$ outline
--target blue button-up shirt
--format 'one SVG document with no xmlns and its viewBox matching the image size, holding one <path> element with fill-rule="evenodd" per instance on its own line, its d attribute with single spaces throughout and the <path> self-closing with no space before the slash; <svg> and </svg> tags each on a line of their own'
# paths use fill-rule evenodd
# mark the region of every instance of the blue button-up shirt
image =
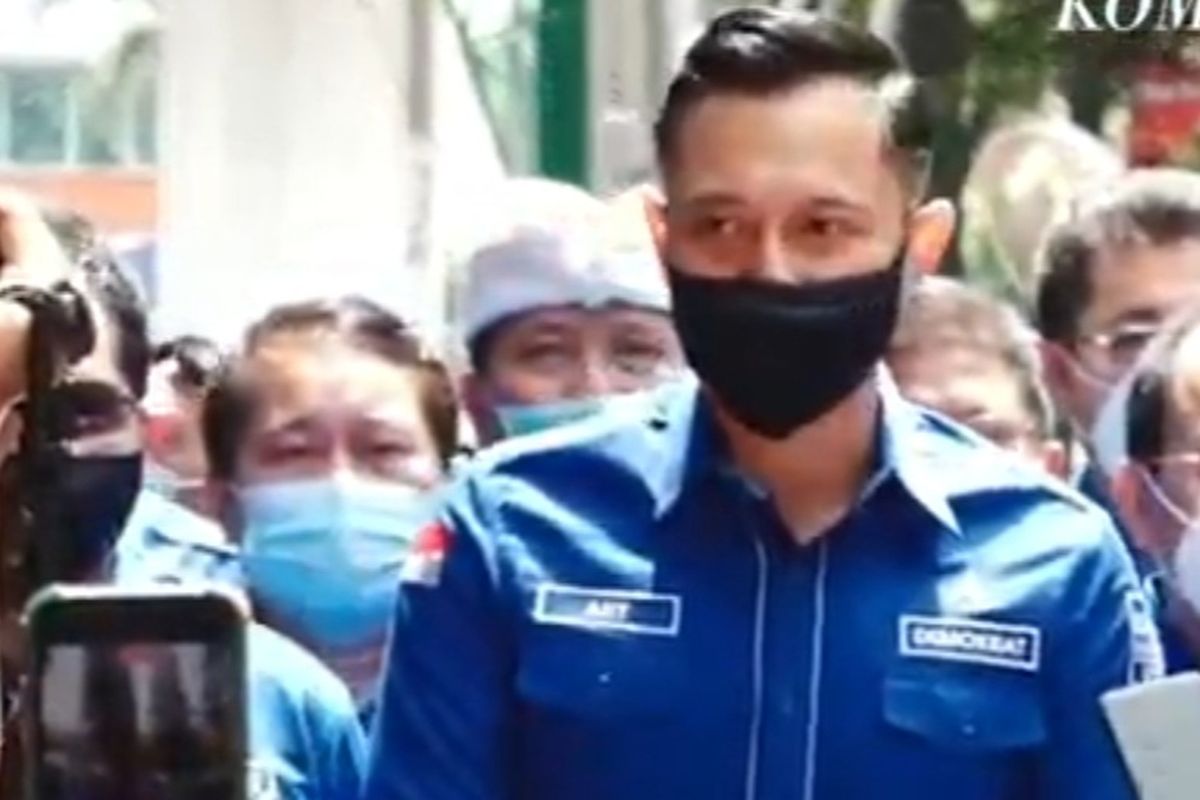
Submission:
<svg viewBox="0 0 1200 800">
<path fill-rule="evenodd" d="M 882 380 L 876 478 L 845 517 L 810 547 L 797 546 L 766 497 L 735 475 L 705 397 L 693 384 L 670 388 L 643 408 L 501 446 L 480 456 L 459 483 L 441 523 L 420 537 L 408 562 L 367 778 L 367 800 L 628 800 L 766 798 L 824 799 L 953 797 L 962 800 L 1111 799 L 1135 797 L 1097 701 L 1104 691 L 1161 671 L 1161 648 L 1129 557 L 1106 515 L 1069 489 L 950 422 L 906 403 Z"/>
<path fill-rule="evenodd" d="M 248 638 L 250 753 L 247 800 L 359 800 L 366 763 L 366 738 L 347 687 L 310 653 L 271 629 L 254 624 Z"/>
<path fill-rule="evenodd" d="M 115 549 L 112 573 L 116 582 L 150 580 L 168 582 L 203 580 L 238 586 L 243 583 L 238 551 L 218 524 L 150 490 L 143 490 L 139 494 Z"/>
</svg>

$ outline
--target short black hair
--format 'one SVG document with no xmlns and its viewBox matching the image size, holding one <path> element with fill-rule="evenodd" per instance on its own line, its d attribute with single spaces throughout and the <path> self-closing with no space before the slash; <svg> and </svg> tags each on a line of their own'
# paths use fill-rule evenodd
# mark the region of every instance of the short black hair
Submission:
<svg viewBox="0 0 1200 800">
<path fill-rule="evenodd" d="M 329 333 L 360 350 L 397 365 L 416 369 L 421 378 L 421 407 L 444 467 L 458 451 L 458 403 L 449 372 L 441 361 L 427 354 L 427 348 L 411 326 L 378 304 L 357 295 L 335 299 L 322 299 L 277 306 L 248 330 L 240 355 L 227 361 L 205 397 L 202 415 L 202 434 L 211 472 L 217 478 L 231 480 L 235 478 L 240 453 L 257 410 L 257 393 L 253 373 L 245 368 L 248 361 L 269 340 L 282 334 Z"/>
<path fill-rule="evenodd" d="M 115 329 L 117 367 L 131 393 L 138 398 L 143 397 L 146 391 L 151 360 L 151 348 L 146 304 L 137 286 L 124 270 L 113 253 L 103 241 L 92 222 L 82 214 L 68 208 L 48 208 L 42 210 L 43 221 L 47 224 L 72 267 L 81 275 L 84 288 L 108 319 L 96 322 L 111 324 Z"/>
<path fill-rule="evenodd" d="M 1170 414 L 1170 389 L 1175 376 L 1179 348 L 1188 336 L 1200 327 L 1200 304 L 1189 307 L 1172 318 L 1149 344 L 1134 369 L 1125 411 L 1126 418 L 1127 454 L 1131 460 L 1145 464 L 1150 463 L 1164 454 L 1168 438 L 1167 424 Z"/>
<path fill-rule="evenodd" d="M 1108 251 L 1133 245 L 1168 246 L 1189 239 L 1200 239 L 1200 176 L 1182 170 L 1162 168 L 1133 171 L 1119 179 L 1098 196 L 1079 200 L 1071 218 L 1052 229 L 1047 239 L 1036 300 L 1036 326 L 1044 339 L 1071 347 L 1080 333 L 1080 322 L 1093 300 L 1092 274 L 1098 261 Z"/>
<path fill-rule="evenodd" d="M 933 276 L 920 279 L 907 298 L 887 352 L 889 359 L 917 352 L 933 352 L 949 346 L 968 347 L 972 353 L 992 355 L 1002 363 L 1019 387 L 1023 405 L 1039 436 L 1050 438 L 1056 430 L 1052 403 L 1043 383 L 1034 332 L 1015 308 L 977 288 L 951 278 Z"/>
<path fill-rule="evenodd" d="M 177 378 L 184 387 L 198 393 L 203 393 L 213 384 L 220 372 L 225 357 L 220 347 L 210 339 L 196 335 L 189 334 L 179 336 L 160 343 L 154 348 L 152 364 L 157 365 L 164 362 L 174 362 L 178 368 Z"/>
<path fill-rule="evenodd" d="M 774 96 L 821 78 L 844 77 L 875 89 L 886 106 L 888 143 L 904 156 L 918 187 L 923 186 L 933 134 L 932 118 L 923 88 L 903 66 L 898 54 L 880 38 L 841 21 L 807 12 L 791 12 L 759 6 L 732 10 L 716 17 L 686 53 L 683 63 L 671 81 L 654 127 L 655 147 L 660 170 L 667 173 L 676 150 L 679 132 L 688 113 L 706 98 L 718 95 Z"/>
</svg>

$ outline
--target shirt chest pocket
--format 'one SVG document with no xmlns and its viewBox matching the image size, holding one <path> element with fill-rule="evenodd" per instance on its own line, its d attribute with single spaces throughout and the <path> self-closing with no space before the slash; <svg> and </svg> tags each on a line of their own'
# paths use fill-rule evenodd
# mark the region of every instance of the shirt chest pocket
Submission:
<svg viewBox="0 0 1200 800">
<path fill-rule="evenodd" d="M 931 669 L 918 672 L 888 675 L 883 688 L 883 715 L 890 726 L 940 749 L 953 752 L 983 754 L 1036 748 L 1046 740 L 1045 719 L 1035 676 L 950 669 L 942 670 Z"/>
<path fill-rule="evenodd" d="M 679 710 L 682 687 L 685 676 L 677 649 L 678 641 L 673 638 L 555 626 L 534 626 L 522 649 L 517 678 L 517 689 L 522 702 L 538 712 L 591 719 L 664 718 Z"/>
</svg>

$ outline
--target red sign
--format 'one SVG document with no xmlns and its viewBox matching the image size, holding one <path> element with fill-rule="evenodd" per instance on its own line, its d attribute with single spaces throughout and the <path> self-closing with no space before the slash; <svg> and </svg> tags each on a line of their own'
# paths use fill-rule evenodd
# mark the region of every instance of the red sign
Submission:
<svg viewBox="0 0 1200 800">
<path fill-rule="evenodd" d="M 1136 74 L 1132 88 L 1132 119 L 1129 138 L 1129 157 L 1132 164 L 1138 166 L 1162 164 L 1197 164 L 1200 160 L 1198 141 L 1200 134 L 1200 66 L 1153 63 L 1141 68 Z"/>
</svg>

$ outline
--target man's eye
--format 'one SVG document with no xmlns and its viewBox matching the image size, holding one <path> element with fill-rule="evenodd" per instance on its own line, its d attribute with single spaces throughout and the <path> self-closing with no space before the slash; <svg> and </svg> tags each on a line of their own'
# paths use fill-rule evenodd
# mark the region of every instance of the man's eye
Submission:
<svg viewBox="0 0 1200 800">
<path fill-rule="evenodd" d="M 664 356 L 664 349 L 660 343 L 649 341 L 642 342 L 630 342 L 619 345 L 618 352 L 623 354 L 652 357 L 660 357 Z"/>
<path fill-rule="evenodd" d="M 398 458 L 406 456 L 411 452 L 411 448 L 407 443 L 396 441 L 381 441 L 370 444 L 368 449 L 371 457 L 378 459 Z"/>
<path fill-rule="evenodd" d="M 529 344 L 518 352 L 518 359 L 522 361 L 544 361 L 569 357 L 569 353 L 563 344 L 551 342 Z"/>
<path fill-rule="evenodd" d="M 809 234 L 821 237 L 835 238 L 848 236 L 854 233 L 853 228 L 844 220 L 828 218 L 824 219 L 817 218 L 811 221 L 807 226 Z"/>
<path fill-rule="evenodd" d="M 696 226 L 698 233 L 705 236 L 717 238 L 727 238 L 735 236 L 741 229 L 739 221 L 732 217 L 715 215 L 700 218 Z"/>
<path fill-rule="evenodd" d="M 623 362 L 656 362 L 664 359 L 666 355 L 664 348 L 659 344 L 652 342 L 626 342 L 617 345 L 614 353 L 616 358 Z"/>
<path fill-rule="evenodd" d="M 1155 330 L 1128 329 L 1115 332 L 1110 339 L 1112 352 L 1120 354 L 1135 354 L 1141 351 L 1154 336 Z"/>
<path fill-rule="evenodd" d="M 300 460 L 311 457 L 317 454 L 317 449 L 313 444 L 304 442 L 277 442 L 267 444 L 263 451 L 266 458 L 272 461 L 285 461 Z"/>
</svg>

